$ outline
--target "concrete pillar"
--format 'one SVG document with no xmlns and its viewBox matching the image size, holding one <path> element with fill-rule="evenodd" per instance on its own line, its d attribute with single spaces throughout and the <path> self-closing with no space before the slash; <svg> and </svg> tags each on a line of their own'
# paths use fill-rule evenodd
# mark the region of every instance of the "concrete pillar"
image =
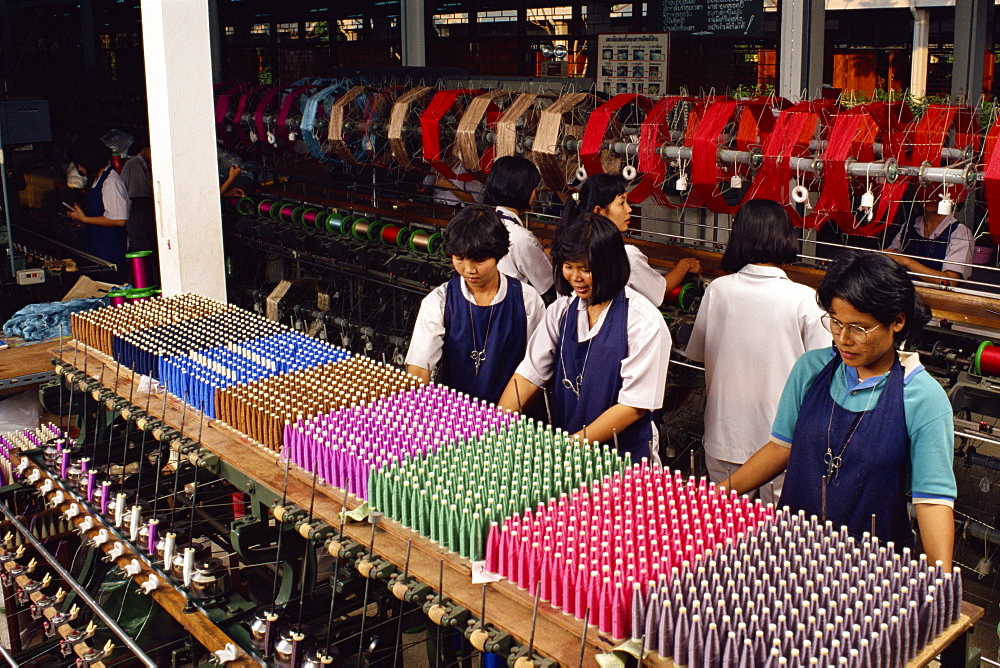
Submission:
<svg viewBox="0 0 1000 668">
<path fill-rule="evenodd" d="M 822 85 L 825 39 L 825 0 L 780 0 L 781 24 L 779 53 L 778 94 L 793 101 L 800 101 L 805 90 L 807 97 L 819 97 Z"/>
<path fill-rule="evenodd" d="M 424 0 L 402 0 L 400 4 L 401 18 L 401 40 L 402 66 L 423 67 L 426 63 L 426 48 L 425 39 L 426 21 Z"/>
<path fill-rule="evenodd" d="M 213 83 L 221 83 L 224 79 L 224 75 L 221 51 L 221 45 L 223 28 L 220 26 L 218 6 L 218 0 L 208 0 L 210 49 L 212 69 L 212 77 Z"/>
<path fill-rule="evenodd" d="M 909 89 L 911 98 L 922 98 L 926 96 L 929 56 L 930 11 L 926 9 L 914 9 L 912 13 L 914 18 L 910 82 Z"/>
<path fill-rule="evenodd" d="M 961 0 L 955 4 L 954 57 L 953 62 L 951 95 L 955 103 L 962 97 L 967 104 L 977 105 L 982 92 L 984 55 L 986 50 L 987 32 L 993 0 Z"/>
<path fill-rule="evenodd" d="M 154 193 L 158 228 L 161 279 L 164 295 L 192 292 L 222 300 L 226 298 L 221 222 L 221 212 L 215 136 L 208 8 L 203 0 L 144 0 L 141 5 Z"/>
</svg>

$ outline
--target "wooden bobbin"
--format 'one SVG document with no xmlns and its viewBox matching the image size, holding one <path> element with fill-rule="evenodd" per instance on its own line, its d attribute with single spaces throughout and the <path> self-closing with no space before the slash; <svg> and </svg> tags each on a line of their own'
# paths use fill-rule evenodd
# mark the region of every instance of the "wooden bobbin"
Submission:
<svg viewBox="0 0 1000 668">
<path fill-rule="evenodd" d="M 391 592 L 397 599 L 401 601 L 405 601 L 410 589 L 407 585 L 401 582 L 396 582 L 391 588 Z"/>
<path fill-rule="evenodd" d="M 358 561 L 356 565 L 356 569 L 360 575 L 366 578 L 371 577 L 371 572 L 375 565 L 375 563 L 366 558 Z"/>
<path fill-rule="evenodd" d="M 327 550 L 330 555 L 335 558 L 339 558 L 341 552 L 343 548 L 343 546 L 341 542 L 337 540 L 331 540 L 327 546 Z"/>
<path fill-rule="evenodd" d="M 484 652 L 486 651 L 485 646 L 486 642 L 490 639 L 490 633 L 482 629 L 477 628 L 470 633 L 469 642 L 478 650 Z"/>
<path fill-rule="evenodd" d="M 276 505 L 272 510 L 273 515 L 279 523 L 283 523 L 287 510 L 284 506 Z"/>
<path fill-rule="evenodd" d="M 311 524 L 307 523 L 301 523 L 298 528 L 298 532 L 300 536 L 307 540 L 310 540 L 314 528 Z"/>
<path fill-rule="evenodd" d="M 148 423 L 147 417 L 141 417 L 136 420 L 136 425 L 140 431 L 145 431 L 146 426 Z"/>
<path fill-rule="evenodd" d="M 536 665 L 533 659 L 526 657 L 518 657 L 515 661 L 514 668 L 532 668 Z"/>
<path fill-rule="evenodd" d="M 428 609 L 427 614 L 428 618 L 435 624 L 441 626 L 443 618 L 448 612 L 447 608 L 439 604 L 434 604 Z"/>
</svg>

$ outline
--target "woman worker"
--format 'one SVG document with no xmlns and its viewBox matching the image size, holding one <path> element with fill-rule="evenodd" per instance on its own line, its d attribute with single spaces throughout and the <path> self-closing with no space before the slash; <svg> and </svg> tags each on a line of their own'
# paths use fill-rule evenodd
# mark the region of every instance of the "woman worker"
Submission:
<svg viewBox="0 0 1000 668">
<path fill-rule="evenodd" d="M 929 311 L 917 296 L 905 269 L 881 253 L 850 253 L 832 265 L 819 286 L 818 295 L 835 347 L 804 352 L 793 368 L 781 396 L 770 440 L 723 484 L 741 493 L 757 488 L 787 469 L 781 504 L 846 525 L 858 536 L 875 525 L 875 535 L 903 547 L 914 543 L 906 501 L 914 502 L 924 550 L 933 564 L 938 559 L 950 570 L 954 540 L 953 507 L 956 485 L 952 467 L 954 442 L 952 409 L 942 387 L 921 367 L 917 354 L 897 352 L 897 347 L 930 319 Z"/>
<path fill-rule="evenodd" d="M 684 355 L 705 364 L 707 390 L 704 442 L 707 469 L 712 482 L 721 482 L 750 458 L 769 437 L 781 393 L 793 365 L 803 352 L 830 345 L 830 334 L 823 326 L 814 288 L 790 281 L 780 266 L 797 260 L 798 237 L 783 207 L 773 200 L 755 199 L 743 204 L 732 223 L 729 240 L 720 264 L 728 274 L 712 281 L 707 287 Z M 780 494 L 781 477 L 773 485 L 761 488 L 761 499 L 774 504 Z M 767 335 L 748 336 L 746 326 Z"/>
<path fill-rule="evenodd" d="M 119 276 L 124 276 L 127 239 L 126 223 L 129 217 L 129 198 L 125 183 L 111 164 L 112 152 L 103 142 L 95 139 L 76 147 L 72 152 L 71 159 L 82 176 L 87 178 L 88 189 L 83 209 L 77 204 L 67 205 L 69 218 L 83 224 L 81 241 L 85 252 L 117 265 Z"/>
<path fill-rule="evenodd" d="M 528 339 L 544 316 L 544 303 L 532 287 L 499 272 L 498 263 L 508 254 L 509 234 L 493 207 L 473 205 L 464 209 L 450 221 L 445 231 L 445 249 L 458 275 L 429 293 L 421 304 L 406 360 L 408 371 L 426 382 L 430 382 L 432 370 L 437 369 L 437 382 L 495 404 L 525 352 Z"/>
<path fill-rule="evenodd" d="M 548 307 L 543 321 L 529 341 L 528 351 L 500 399 L 499 406 L 517 411 L 528 404 L 552 381 L 551 423 L 576 436 L 599 442 L 615 442 L 619 450 L 637 462 L 650 455 L 657 438 L 650 414 L 662 405 L 672 339 L 660 313 L 649 301 L 627 286 L 630 268 L 621 235 L 610 220 L 598 214 L 586 213 L 557 228 L 552 245 L 556 289 L 560 296 Z"/>
<path fill-rule="evenodd" d="M 587 179 L 580 190 L 578 203 L 568 202 L 564 211 L 563 220 L 571 220 L 580 212 L 596 213 L 607 217 L 623 235 L 628 229 L 632 211 L 627 199 L 626 182 L 622 175 L 596 174 Z M 700 273 L 700 263 L 695 257 L 682 258 L 665 277 L 650 266 L 647 258 L 637 246 L 627 243 L 625 247 L 631 271 L 628 286 L 643 295 L 656 306 L 661 305 L 666 295 L 679 285 L 688 273 Z"/>
<path fill-rule="evenodd" d="M 539 241 L 524 225 L 522 217 L 526 211 L 530 210 L 540 181 L 540 174 L 534 164 L 525 158 L 517 156 L 504 156 L 495 161 L 487 179 L 482 198 L 485 205 L 495 207 L 510 235 L 510 251 L 500 262 L 499 269 L 504 274 L 529 284 L 540 294 L 545 294 L 553 287 L 552 266 Z"/>
<path fill-rule="evenodd" d="M 970 278 L 974 249 L 973 237 L 968 227 L 951 214 L 938 213 L 938 202 L 924 194 L 923 215 L 907 221 L 888 247 L 890 256 L 909 271 L 919 275 L 918 280 L 937 283 Z"/>
</svg>

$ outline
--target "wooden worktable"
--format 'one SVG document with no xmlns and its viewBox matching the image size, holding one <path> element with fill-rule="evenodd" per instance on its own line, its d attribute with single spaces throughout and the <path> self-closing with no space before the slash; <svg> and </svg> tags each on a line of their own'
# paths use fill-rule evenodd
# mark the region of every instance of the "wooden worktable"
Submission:
<svg viewBox="0 0 1000 668">
<path fill-rule="evenodd" d="M 51 349 L 58 346 L 58 342 L 51 340 L 0 349 L 0 395 L 12 388 L 22 388 L 51 380 L 55 378 L 51 360 Z"/>
<path fill-rule="evenodd" d="M 443 596 L 477 615 L 480 609 L 481 585 L 471 583 L 472 566 L 469 561 L 389 519 L 376 526 L 374 554 L 403 570 L 408 544 L 412 545 L 408 575 L 437 590 L 439 567 L 443 563 Z M 195 440 L 201 431 L 201 446 L 218 456 L 226 464 L 254 481 L 254 485 L 265 488 L 277 497 L 286 496 L 288 504 L 304 509 L 310 507 L 311 475 L 292 466 L 287 487 L 284 491 L 285 468 L 273 452 L 246 439 L 228 427 L 207 419 L 200 431 L 198 413 L 188 408 L 184 423 L 186 436 Z M 578 666 L 583 628 L 580 621 L 541 602 L 535 636 L 535 651 L 568 666 Z M 528 593 L 506 580 L 488 584 L 487 622 L 510 633 L 521 644 L 526 645 L 530 636 L 533 599 Z M 983 614 L 982 608 L 963 602 L 961 618 L 922 651 L 909 666 L 923 666 L 955 642 L 954 650 L 961 651 L 966 633 Z M 336 528 L 340 527 L 339 514 L 345 498 L 344 490 L 323 484 L 316 491 L 313 518 Z M 147 391 L 140 386 L 139 376 L 122 369 L 118 378 L 105 373 L 104 384 L 120 396 L 128 396 L 132 391 L 134 405 L 144 405 Z M 612 649 L 618 642 L 590 628 L 586 643 L 585 666 L 597 665 L 595 655 Z M 96 381 L 102 364 L 113 364 L 109 357 L 80 344 L 76 368 L 81 369 L 84 355 L 90 356 L 89 373 Z M 345 523 L 344 537 L 366 546 L 370 545 L 371 527 L 368 523 Z M 172 394 L 167 400 L 165 421 L 176 429 L 180 424 L 185 406 Z M 72 363 L 74 340 L 61 355 L 64 361 Z M 657 666 L 674 664 L 650 657 L 644 663 Z M 355 496 L 347 495 L 347 508 L 352 509 L 360 504 Z M 152 405 L 163 406 L 161 393 Z"/>
</svg>

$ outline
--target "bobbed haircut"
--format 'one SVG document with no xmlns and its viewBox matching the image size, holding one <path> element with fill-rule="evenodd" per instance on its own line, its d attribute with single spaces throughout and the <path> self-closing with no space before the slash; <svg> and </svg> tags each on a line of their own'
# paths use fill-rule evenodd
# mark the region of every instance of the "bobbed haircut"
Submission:
<svg viewBox="0 0 1000 668">
<path fill-rule="evenodd" d="M 562 295 L 572 294 L 572 288 L 563 275 L 562 265 L 567 262 L 581 262 L 589 267 L 593 279 L 591 303 L 601 303 L 613 299 L 625 288 L 630 276 L 630 268 L 620 232 L 608 218 L 595 213 L 583 213 L 570 221 L 560 222 L 556 229 L 551 248 L 556 291 Z"/>
<path fill-rule="evenodd" d="M 562 219 L 568 221 L 583 213 L 593 213 L 595 207 L 606 208 L 620 195 L 628 191 L 626 181 L 620 174 L 611 174 L 599 173 L 587 178 L 580 190 L 577 200 L 570 199 L 565 206 Z"/>
<path fill-rule="evenodd" d="M 906 269 L 887 256 L 877 252 L 845 251 L 830 267 L 820 284 L 817 293 L 817 301 L 824 310 L 830 311 L 833 298 L 843 299 L 858 311 L 872 315 L 881 324 L 889 326 L 899 314 L 904 314 L 904 327 L 893 337 L 897 347 L 908 338 L 909 332 L 919 330 L 931 319 L 930 310 L 919 297 Z"/>
<path fill-rule="evenodd" d="M 484 204 L 491 206 L 503 206 L 518 210 L 527 210 L 531 208 L 531 193 L 539 186 L 541 179 L 538 169 L 530 160 L 519 156 L 504 156 L 495 161 L 487 179 L 482 197 Z"/>
<path fill-rule="evenodd" d="M 447 255 L 480 261 L 490 258 L 499 260 L 507 254 L 510 242 L 509 233 L 494 208 L 484 205 L 471 205 L 466 207 L 451 219 L 444 231 L 444 250 Z"/>
<path fill-rule="evenodd" d="M 71 148 L 69 154 L 70 161 L 84 168 L 87 173 L 88 185 L 92 184 L 99 176 L 99 172 L 110 162 L 113 152 L 106 144 L 97 139 L 91 139 L 80 141 Z"/>
<path fill-rule="evenodd" d="M 747 264 L 760 263 L 787 264 L 796 261 L 799 247 L 796 232 L 784 208 L 778 202 L 767 199 L 752 199 L 742 205 L 733 220 L 729 241 L 721 261 L 722 269 L 729 273 L 737 272 Z"/>
</svg>

